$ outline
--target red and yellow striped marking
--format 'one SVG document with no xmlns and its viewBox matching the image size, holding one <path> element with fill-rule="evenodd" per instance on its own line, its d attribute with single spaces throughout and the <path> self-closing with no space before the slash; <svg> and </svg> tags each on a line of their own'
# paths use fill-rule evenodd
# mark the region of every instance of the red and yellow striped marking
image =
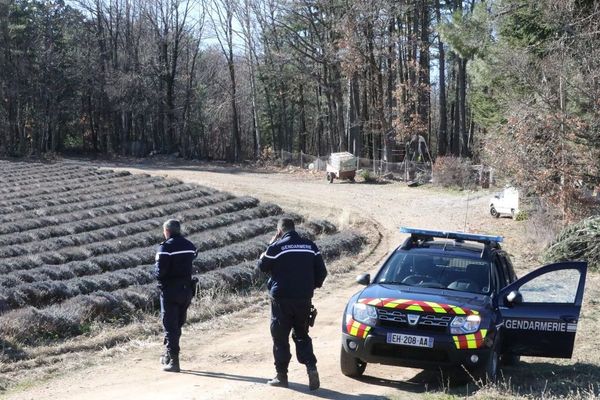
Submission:
<svg viewBox="0 0 600 400">
<path fill-rule="evenodd" d="M 484 340 L 487 334 L 487 329 L 481 329 L 473 334 L 463 335 L 457 335 L 453 336 L 454 343 L 457 349 L 475 349 L 483 347 Z"/>
<path fill-rule="evenodd" d="M 422 301 L 402 299 L 382 298 L 364 298 L 357 301 L 359 302 L 377 307 L 399 309 L 410 311 L 444 314 L 459 315 L 479 315 L 478 311 L 453 305 L 426 301 Z"/>
<path fill-rule="evenodd" d="M 360 323 L 356 321 L 349 317 L 346 327 L 349 334 L 356 337 L 362 338 L 365 339 L 371 329 L 371 327 L 367 325 Z"/>
</svg>

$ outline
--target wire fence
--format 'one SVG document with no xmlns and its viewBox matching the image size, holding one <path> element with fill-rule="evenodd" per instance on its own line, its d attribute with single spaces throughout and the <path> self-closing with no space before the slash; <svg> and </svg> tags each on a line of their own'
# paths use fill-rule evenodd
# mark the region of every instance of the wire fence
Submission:
<svg viewBox="0 0 600 400">
<path fill-rule="evenodd" d="M 424 182 L 429 182 L 432 178 L 432 163 L 408 161 L 404 162 L 389 162 L 383 159 L 378 160 L 360 157 L 357 157 L 357 170 L 367 170 L 372 174 L 380 177 L 384 176 L 396 179 L 408 181 L 417 180 Z M 317 156 L 299 152 L 292 153 L 282 150 L 278 154 L 280 161 L 285 165 L 293 165 L 305 169 L 325 172 L 327 169 L 327 162 L 330 156 Z"/>
<path fill-rule="evenodd" d="M 357 157 L 357 171 L 367 171 L 371 174 L 380 177 L 386 177 L 408 182 L 417 181 L 421 183 L 433 182 L 433 163 L 429 162 L 406 161 L 400 162 L 391 162 L 381 159 L 373 159 Z M 308 154 L 301 152 L 289 152 L 282 150 L 277 152 L 277 156 L 283 165 L 291 165 L 309 170 L 326 172 L 329 155 L 323 156 L 317 156 Z M 494 182 L 494 172 L 492 168 L 484 165 L 471 165 L 471 175 L 469 179 L 472 183 L 485 188 L 489 188 Z"/>
</svg>

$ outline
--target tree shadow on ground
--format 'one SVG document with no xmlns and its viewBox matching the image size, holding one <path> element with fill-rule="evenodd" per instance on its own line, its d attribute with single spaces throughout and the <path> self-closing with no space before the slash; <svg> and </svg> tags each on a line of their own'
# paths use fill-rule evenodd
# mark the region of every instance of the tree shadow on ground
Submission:
<svg viewBox="0 0 600 400">
<path fill-rule="evenodd" d="M 314 391 L 310 391 L 307 384 L 302 384 L 294 382 L 290 382 L 289 389 L 298 392 L 309 394 L 316 398 L 332 400 L 352 399 L 357 400 L 385 400 L 389 397 L 381 396 L 377 396 L 369 394 L 350 394 L 328 389 L 323 382 L 321 388 Z M 207 371 L 185 370 L 181 370 L 181 373 L 210 378 L 222 379 L 236 381 L 266 384 L 268 380 L 267 378 L 243 375 L 231 374 Z"/>
<path fill-rule="evenodd" d="M 250 166 L 241 166 L 230 164 L 222 163 L 190 165 L 190 163 L 186 163 L 178 164 L 174 162 L 171 163 L 155 162 L 150 161 L 146 162 L 122 165 L 116 164 L 113 166 L 123 168 L 128 167 L 146 171 L 153 171 L 158 172 L 172 170 L 176 170 L 218 173 L 221 174 L 234 175 L 246 173 L 267 175 L 269 174 L 273 174 L 274 171 L 264 170 Z"/>
</svg>

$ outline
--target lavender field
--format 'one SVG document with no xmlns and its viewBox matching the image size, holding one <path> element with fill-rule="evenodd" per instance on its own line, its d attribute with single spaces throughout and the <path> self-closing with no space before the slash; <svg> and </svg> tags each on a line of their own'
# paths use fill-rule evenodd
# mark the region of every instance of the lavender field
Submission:
<svg viewBox="0 0 600 400">
<path fill-rule="evenodd" d="M 48 164 L 0 161 L 0 339 L 5 343 L 28 346 L 58 341 L 88 333 L 90 324 L 101 322 L 124 325 L 140 313 L 157 313 L 158 293 L 152 272 L 156 246 L 162 241 L 162 222 L 169 218 L 178 218 L 183 222 L 185 234 L 200 250 L 194 264 L 194 272 L 199 279 L 201 290 L 240 291 L 262 285 L 265 279 L 255 271 L 255 261 L 266 245 L 283 210 L 278 205 L 261 203 L 253 197 L 238 197 L 209 188 L 176 180 L 62 163 Z M 357 232 L 339 231 L 328 221 L 305 221 L 301 215 L 292 214 L 300 233 L 317 241 L 326 260 L 332 260 L 344 254 L 358 252 L 365 239 Z"/>
</svg>

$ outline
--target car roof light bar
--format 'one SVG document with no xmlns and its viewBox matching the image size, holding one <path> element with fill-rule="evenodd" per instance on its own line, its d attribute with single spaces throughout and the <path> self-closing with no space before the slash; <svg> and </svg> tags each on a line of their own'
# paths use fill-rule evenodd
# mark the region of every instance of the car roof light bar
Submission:
<svg viewBox="0 0 600 400">
<path fill-rule="evenodd" d="M 431 237 L 444 238 L 458 240 L 463 240 L 474 241 L 484 243 L 490 243 L 492 242 L 499 243 L 503 241 L 503 236 L 477 234 L 460 232 L 444 231 L 422 229 L 406 227 L 401 227 L 399 232 L 411 234 L 411 235 L 417 237 Z"/>
</svg>

